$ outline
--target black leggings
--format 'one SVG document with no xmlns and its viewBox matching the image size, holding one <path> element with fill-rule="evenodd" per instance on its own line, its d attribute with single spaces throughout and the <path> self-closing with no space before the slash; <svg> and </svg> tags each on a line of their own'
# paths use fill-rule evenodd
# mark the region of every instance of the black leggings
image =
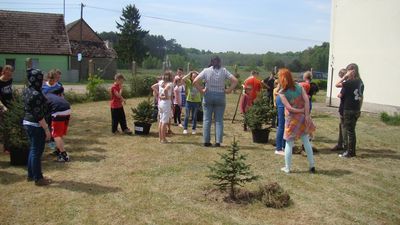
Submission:
<svg viewBox="0 0 400 225">
<path fill-rule="evenodd" d="M 112 132 L 114 133 L 116 132 L 118 128 L 118 124 L 120 124 L 122 131 L 126 130 L 128 128 L 127 126 L 126 119 L 123 107 L 119 108 L 111 108 L 112 124 Z"/>
<path fill-rule="evenodd" d="M 181 124 L 181 108 L 178 104 L 174 104 L 174 121 L 175 125 L 176 123 Z"/>
</svg>

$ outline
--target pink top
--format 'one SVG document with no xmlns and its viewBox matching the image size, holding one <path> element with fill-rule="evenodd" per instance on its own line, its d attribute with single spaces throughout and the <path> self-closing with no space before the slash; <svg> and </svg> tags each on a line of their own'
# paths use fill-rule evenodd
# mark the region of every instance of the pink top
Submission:
<svg viewBox="0 0 400 225">
<path fill-rule="evenodd" d="M 180 86 L 175 86 L 174 89 L 174 99 L 173 104 L 180 105 L 181 105 L 181 97 L 182 85 L 178 85 Z"/>
</svg>

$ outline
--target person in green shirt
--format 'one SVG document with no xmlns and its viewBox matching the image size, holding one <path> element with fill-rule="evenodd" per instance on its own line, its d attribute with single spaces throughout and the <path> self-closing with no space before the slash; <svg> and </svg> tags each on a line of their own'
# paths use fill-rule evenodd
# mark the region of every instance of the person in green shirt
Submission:
<svg viewBox="0 0 400 225">
<path fill-rule="evenodd" d="M 191 71 L 181 79 L 185 82 L 186 88 L 186 99 L 185 110 L 184 127 L 183 134 L 187 134 L 188 125 L 190 113 L 192 114 L 192 134 L 196 134 L 197 116 L 197 112 L 201 104 L 201 94 L 193 84 L 193 81 L 199 73 L 196 71 Z"/>
</svg>

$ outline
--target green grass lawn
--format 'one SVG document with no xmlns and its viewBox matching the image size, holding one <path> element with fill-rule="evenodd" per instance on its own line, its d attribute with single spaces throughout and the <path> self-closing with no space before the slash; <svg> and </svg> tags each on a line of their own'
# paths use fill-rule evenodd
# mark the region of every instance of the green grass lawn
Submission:
<svg viewBox="0 0 400 225">
<path fill-rule="evenodd" d="M 314 108 L 313 117 L 317 126 L 314 143 L 320 152 L 315 155 L 317 173 L 313 175 L 308 173 L 307 159 L 300 155 L 293 155 L 293 173 L 287 175 L 279 170 L 284 164 L 284 158 L 274 154 L 274 147 L 269 144 L 256 144 L 252 142 L 251 133 L 242 131 L 240 115 L 234 123 L 231 122 L 238 95 L 228 95 L 228 102 L 225 118 L 225 136 L 222 148 L 203 148 L 201 134 L 184 136 L 180 127 L 172 127 L 176 134 L 169 138 L 173 142 L 169 144 L 158 144 L 157 124 L 153 124 L 150 136 L 134 136 L 110 135 L 110 113 L 108 102 L 99 102 L 73 105 L 73 115 L 69 132 L 66 138 L 66 147 L 70 154 L 72 162 L 66 163 L 57 163 L 47 148 L 44 154 L 43 161 L 44 174 L 55 180 L 53 185 L 46 187 L 37 187 L 26 180 L 26 168 L 9 166 L 9 156 L 0 152 L 0 224 L 241 224 L 400 224 L 400 172 L 400 151 L 398 147 L 400 132 L 399 127 L 389 126 L 381 122 L 378 115 L 363 113 L 357 125 L 358 149 L 356 159 L 342 159 L 328 149 L 336 144 L 338 129 L 338 119 L 334 113 L 318 112 L 318 108 Z M 226 151 L 234 135 L 238 141 L 242 152 L 248 154 L 248 160 L 255 174 L 263 176 L 260 180 L 245 186 L 250 190 L 256 190 L 258 185 L 276 181 L 291 195 L 292 203 L 287 209 L 268 209 L 260 203 L 248 204 L 236 204 L 217 201 L 207 195 L 213 188 L 212 181 L 205 176 L 209 174 L 207 166 L 220 158 L 218 154 Z M 129 107 L 136 105 L 142 99 L 129 99 L 125 108 L 130 127 L 132 123 Z M 270 139 L 274 139 L 275 131 L 270 134 Z"/>
</svg>

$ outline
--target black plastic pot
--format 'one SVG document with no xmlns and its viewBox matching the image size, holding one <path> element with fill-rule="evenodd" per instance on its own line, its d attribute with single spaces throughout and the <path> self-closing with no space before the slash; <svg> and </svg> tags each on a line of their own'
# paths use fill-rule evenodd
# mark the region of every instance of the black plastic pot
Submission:
<svg viewBox="0 0 400 225">
<path fill-rule="evenodd" d="M 264 129 L 260 129 L 252 130 L 252 134 L 253 142 L 258 143 L 268 143 L 269 136 L 270 130 L 271 129 L 266 128 Z"/>
<path fill-rule="evenodd" d="M 134 122 L 134 133 L 140 135 L 148 135 L 150 130 L 151 124 L 151 123 L 138 122 Z"/>
<path fill-rule="evenodd" d="M 27 149 L 10 149 L 10 164 L 14 166 L 26 166 L 28 161 L 29 152 L 29 148 L 25 148 Z"/>
</svg>

